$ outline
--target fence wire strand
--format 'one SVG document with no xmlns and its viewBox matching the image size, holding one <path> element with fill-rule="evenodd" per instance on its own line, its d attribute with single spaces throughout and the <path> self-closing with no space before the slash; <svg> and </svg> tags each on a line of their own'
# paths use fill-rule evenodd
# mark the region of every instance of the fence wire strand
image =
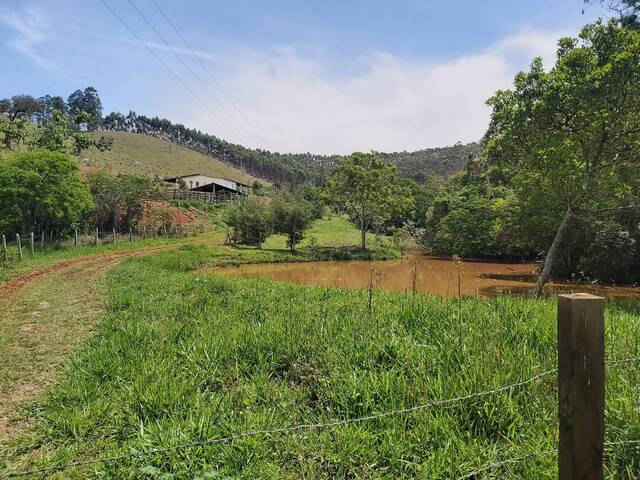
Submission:
<svg viewBox="0 0 640 480">
<path fill-rule="evenodd" d="M 501 387 L 452 398 L 438 400 L 408 408 L 401 409 L 350 419 L 340 420 L 327 423 L 301 424 L 285 427 L 249 431 L 225 437 L 215 438 L 183 444 L 176 446 L 139 451 L 113 456 L 83 461 L 72 462 L 56 466 L 30 470 L 9 472 L 2 474 L 2 478 L 20 477 L 103 463 L 107 463 L 150 455 L 188 449 L 220 443 L 231 442 L 238 439 L 260 435 L 270 435 L 282 433 L 290 433 L 295 431 L 317 429 L 325 429 L 384 418 L 397 415 L 411 413 L 422 410 L 488 396 L 523 386 L 557 372 L 557 368 L 542 372 L 528 379 Z M 533 452 L 520 456 L 489 464 L 457 479 L 464 480 L 489 470 L 495 469 L 508 464 L 520 462 L 536 456 L 545 456 L 556 452 L 556 450 L 546 450 L 548 451 Z M 618 441 L 605 442 L 605 446 L 634 445 L 640 446 L 640 440 L 624 440 Z M 631 357 L 607 361 L 607 365 L 612 365 L 640 361 L 640 357 Z"/>
<path fill-rule="evenodd" d="M 557 371 L 557 369 L 553 369 L 538 374 L 528 379 L 501 387 L 452 398 L 438 400 L 415 406 L 351 419 L 339 420 L 327 423 L 301 424 L 271 429 L 255 430 L 244 432 L 230 436 L 210 439 L 188 443 L 170 447 L 152 449 L 143 451 L 136 451 L 125 454 L 83 461 L 72 462 L 56 466 L 32 470 L 8 472 L 2 475 L 5 478 L 25 476 L 62 470 L 69 468 L 74 468 L 102 463 L 109 463 L 115 461 L 192 448 L 226 442 L 231 442 L 238 439 L 260 435 L 269 435 L 283 433 L 290 433 L 295 431 L 317 429 L 325 429 L 384 418 L 418 411 L 441 406 L 480 398 L 516 388 L 532 383 Z"/>
</svg>

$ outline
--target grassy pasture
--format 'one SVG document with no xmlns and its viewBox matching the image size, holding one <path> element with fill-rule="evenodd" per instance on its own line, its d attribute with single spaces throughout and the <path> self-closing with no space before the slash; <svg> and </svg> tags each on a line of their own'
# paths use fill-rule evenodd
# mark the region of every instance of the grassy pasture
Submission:
<svg viewBox="0 0 640 480">
<path fill-rule="evenodd" d="M 181 250 L 128 261 L 108 273 L 106 311 L 94 337 L 84 344 L 46 400 L 33 406 L 27 413 L 34 425 L 26 435 L 17 438 L 1 453 L 0 468 L 40 467 L 227 436 L 252 430 L 349 419 L 404 408 L 519 382 L 556 366 L 555 301 L 504 297 L 456 300 L 376 291 L 369 312 L 367 292 L 299 286 L 256 279 L 225 279 L 191 272 L 204 264 L 284 260 L 285 252 L 229 249 L 222 247 L 185 246 Z M 342 478 L 459 478 L 489 463 L 556 448 L 556 376 L 550 375 L 517 388 L 468 401 L 329 428 L 250 436 L 227 442 L 124 459 L 56 473 L 51 478 Z M 638 362 L 611 366 L 607 373 L 607 440 L 640 438 Z M 610 359 L 637 355 L 640 321 L 638 307 L 610 302 L 607 306 L 607 354 Z M 535 456 L 488 471 L 486 478 L 555 478 L 556 459 L 554 454 Z M 636 478 L 640 469 L 640 450 L 618 446 L 607 451 L 607 478 Z"/>
</svg>

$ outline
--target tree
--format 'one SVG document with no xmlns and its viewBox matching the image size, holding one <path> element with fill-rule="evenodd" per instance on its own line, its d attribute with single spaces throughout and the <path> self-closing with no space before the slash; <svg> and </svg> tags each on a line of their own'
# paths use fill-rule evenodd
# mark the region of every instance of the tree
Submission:
<svg viewBox="0 0 640 480">
<path fill-rule="evenodd" d="M 112 175 L 103 171 L 88 176 L 88 184 L 94 200 L 95 206 L 90 215 L 92 224 L 106 230 L 116 229 L 120 231 L 127 231 L 131 227 L 140 223 L 145 212 L 145 202 L 152 200 L 159 200 L 161 195 L 157 184 L 151 178 L 132 175 Z M 163 204 L 157 203 L 157 207 L 163 211 L 168 211 Z"/>
<path fill-rule="evenodd" d="M 86 185 L 80 179 L 76 163 L 66 155 L 62 153 L 46 151 L 32 151 L 15 154 L 0 164 L 0 230 L 10 234 L 43 231 L 48 228 L 63 229 L 79 222 L 93 206 L 91 195 Z"/>
<path fill-rule="evenodd" d="M 103 109 L 99 95 L 97 91 L 94 87 L 92 86 L 85 88 L 82 98 L 82 110 L 88 114 L 87 124 L 88 124 L 90 130 L 94 130 L 101 126 L 102 122 L 102 113 Z"/>
<path fill-rule="evenodd" d="M 29 95 L 17 95 L 7 99 L 0 100 L 0 114 L 4 114 L 1 130 L 4 135 L 5 148 L 10 149 L 14 140 L 23 140 L 26 135 L 26 123 L 29 116 L 35 113 L 40 112 L 42 108 L 40 103 L 33 97 Z"/>
<path fill-rule="evenodd" d="M 513 90 L 499 91 L 488 102 L 493 109 L 490 126 L 486 137 L 488 158 L 496 164 L 510 167 L 513 172 L 512 182 L 518 194 L 549 209 L 551 215 L 556 215 L 554 236 L 546 255 L 534 294 L 539 296 L 550 276 L 561 244 L 570 231 L 572 220 L 577 211 L 587 214 L 607 200 L 624 194 L 624 189 L 614 189 L 625 177 L 634 176 L 640 155 L 640 32 L 620 27 L 615 21 L 604 24 L 600 22 L 585 26 L 578 39 L 566 38 L 560 39 L 556 64 L 549 72 L 543 70 L 541 59 L 534 59 L 529 72 L 521 72 L 516 76 Z M 546 201 L 550 198 L 555 199 L 552 206 Z"/>
<path fill-rule="evenodd" d="M 272 202 L 272 209 L 271 213 L 273 229 L 274 233 L 279 233 L 287 236 L 287 245 L 293 253 L 295 246 L 303 240 L 304 236 L 304 232 L 308 229 L 312 222 L 313 218 L 310 205 L 304 200 L 290 196 L 281 196 Z"/>
<path fill-rule="evenodd" d="M 269 209 L 265 206 L 263 202 L 256 198 L 250 198 L 241 205 L 235 206 L 231 209 L 228 215 L 227 222 L 233 229 L 233 237 L 234 243 L 240 243 L 250 245 L 256 245 L 261 249 L 261 245 L 272 232 L 272 221 Z"/>
<path fill-rule="evenodd" d="M 77 155 L 90 148 L 94 147 L 101 151 L 109 150 L 111 147 L 112 140 L 102 137 L 96 141 L 85 133 L 76 131 L 71 128 L 67 117 L 57 110 L 54 110 L 52 120 L 48 122 L 43 126 L 39 127 L 35 134 L 32 144 L 34 148 L 60 152 L 69 152 Z"/>
<path fill-rule="evenodd" d="M 357 152 L 339 161 L 335 171 L 328 177 L 326 186 L 323 192 L 323 198 L 339 212 L 345 212 L 361 231 L 361 250 L 366 250 L 366 232 L 375 225 L 380 225 L 391 217 L 394 212 L 408 211 L 414 208 L 413 199 L 408 188 L 401 184 L 395 165 L 382 161 L 376 153 L 361 153 Z"/>
<path fill-rule="evenodd" d="M 634 28 L 640 28 L 640 0 L 583 0 L 587 3 L 597 3 L 606 4 L 610 10 L 616 13 L 619 17 L 622 26 Z"/>
</svg>

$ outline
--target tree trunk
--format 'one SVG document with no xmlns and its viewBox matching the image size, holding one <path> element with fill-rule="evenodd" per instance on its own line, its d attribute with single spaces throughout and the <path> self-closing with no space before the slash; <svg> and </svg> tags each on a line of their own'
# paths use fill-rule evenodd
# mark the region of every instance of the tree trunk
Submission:
<svg viewBox="0 0 640 480">
<path fill-rule="evenodd" d="M 538 299 L 541 295 L 544 287 L 550 277 L 554 263 L 558 253 L 558 249 L 566 233 L 570 221 L 573 215 L 573 207 L 569 206 L 566 211 L 563 219 L 557 231 L 553 241 L 546 255 L 543 265 L 542 271 L 538 278 L 536 286 L 533 292 L 533 296 Z"/>
<path fill-rule="evenodd" d="M 363 223 L 361 223 L 361 251 L 366 251 L 366 229 Z"/>
</svg>

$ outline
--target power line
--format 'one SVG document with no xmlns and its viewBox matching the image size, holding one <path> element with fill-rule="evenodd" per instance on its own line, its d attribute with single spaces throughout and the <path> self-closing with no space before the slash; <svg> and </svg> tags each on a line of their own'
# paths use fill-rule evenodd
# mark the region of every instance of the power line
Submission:
<svg viewBox="0 0 640 480">
<path fill-rule="evenodd" d="M 230 119 L 237 123 L 242 131 L 242 132 L 237 131 L 236 133 L 244 134 L 249 141 L 255 141 L 249 132 L 245 129 L 243 125 L 236 120 L 226 109 L 223 103 L 219 101 L 215 95 L 212 92 L 209 87 L 194 71 L 183 58 L 167 40 L 149 19 L 133 1 L 134 0 L 128 0 L 128 2 L 136 11 L 146 23 L 154 32 L 166 47 L 170 50 L 183 66 L 187 69 L 194 79 L 198 82 L 226 113 Z"/>
<path fill-rule="evenodd" d="M 184 88 L 186 90 L 202 105 L 206 108 L 209 113 L 217 119 L 220 123 L 226 127 L 230 126 L 206 105 L 202 100 L 176 72 L 141 38 L 122 18 L 121 16 L 117 14 L 105 0 L 99 0 L 109 11 L 152 55 L 164 66 Z"/>
<path fill-rule="evenodd" d="M 220 91 L 247 124 L 254 129 L 256 129 L 252 123 L 228 94 L 209 69 L 206 64 L 196 52 L 162 8 L 156 0 L 151 0 L 164 18 L 181 40 L 209 77 L 216 85 Z"/>
</svg>

